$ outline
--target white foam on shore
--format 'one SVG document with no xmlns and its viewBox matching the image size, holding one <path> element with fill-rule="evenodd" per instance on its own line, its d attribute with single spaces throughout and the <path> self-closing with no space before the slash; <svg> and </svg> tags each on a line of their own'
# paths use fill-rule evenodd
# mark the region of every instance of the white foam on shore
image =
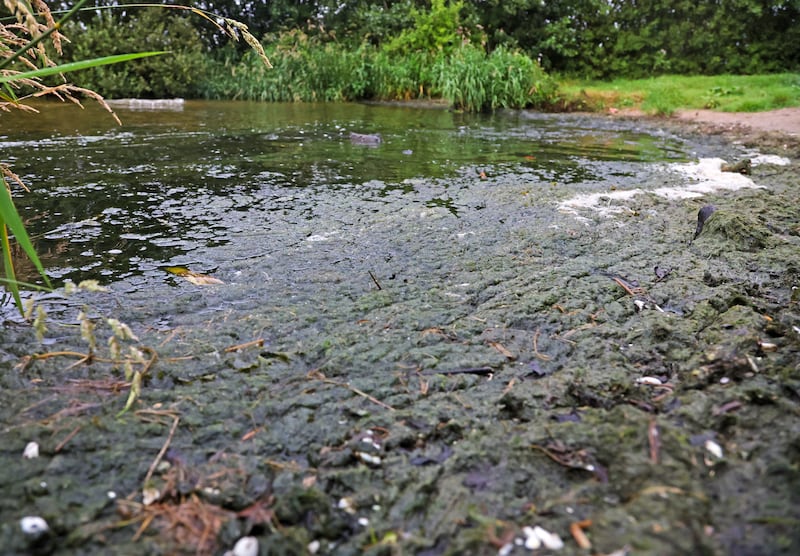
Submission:
<svg viewBox="0 0 800 556">
<path fill-rule="evenodd" d="M 765 189 L 747 176 L 739 173 L 721 171 L 721 166 L 727 162 L 720 158 L 701 158 L 696 163 L 670 164 L 664 167 L 665 172 L 678 174 L 684 178 L 681 185 L 651 189 L 638 188 L 629 190 L 617 190 L 599 193 L 580 194 L 561 202 L 557 208 L 561 212 L 578 216 L 581 211 L 592 210 L 604 217 L 632 211 L 623 202 L 643 193 L 650 193 L 671 200 L 676 200 L 700 197 L 707 194 L 722 190 L 736 191 L 742 189 Z M 790 164 L 789 160 L 781 157 L 760 155 L 752 159 L 753 163 Z"/>
</svg>

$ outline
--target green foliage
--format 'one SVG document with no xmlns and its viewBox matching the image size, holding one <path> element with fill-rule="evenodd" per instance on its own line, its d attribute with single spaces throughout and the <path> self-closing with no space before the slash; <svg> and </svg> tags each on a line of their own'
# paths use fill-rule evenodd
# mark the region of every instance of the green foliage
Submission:
<svg viewBox="0 0 800 556">
<path fill-rule="evenodd" d="M 208 98 L 225 98 L 280 102 L 314 102 L 355 100 L 364 96 L 368 82 L 368 48 L 349 50 L 334 42 L 326 42 L 297 31 L 281 34 L 277 42 L 267 49 L 267 55 L 273 63 L 273 69 L 266 69 L 257 56 L 248 52 L 239 63 L 230 59 L 209 68 L 209 79 L 203 84 L 202 95 Z"/>
<path fill-rule="evenodd" d="M 283 34 L 267 52 L 275 68 L 266 71 L 253 56 L 246 56 L 239 64 L 230 59 L 215 65 L 204 93 L 211 98 L 231 98 L 266 101 L 331 101 L 368 99 L 399 100 L 443 96 L 459 108 L 470 111 L 491 110 L 504 107 L 544 106 L 553 99 L 556 88 L 555 83 L 538 65 L 524 54 L 501 48 L 487 55 L 483 48 L 470 44 L 463 45 L 449 53 L 421 51 L 396 54 L 365 44 L 350 48 L 297 32 Z"/>
<path fill-rule="evenodd" d="M 554 81 L 540 68 L 538 64 L 519 52 L 513 52 L 501 47 L 487 55 L 482 49 L 466 44 L 450 56 L 438 58 L 434 70 L 435 77 L 434 87 L 457 108 L 472 111 L 494 110 L 498 108 L 521 108 L 533 106 L 545 106 L 553 100 L 557 87 Z"/>
<path fill-rule="evenodd" d="M 456 2 L 441 0 L 432 0 L 430 10 L 418 10 L 412 7 L 409 13 L 414 23 L 385 45 L 385 49 L 391 54 L 405 54 L 421 52 L 450 52 L 461 42 L 463 33 L 460 14 L 464 6 L 463 1 Z"/>
<path fill-rule="evenodd" d="M 81 81 L 83 85 L 111 98 L 128 97 L 149 98 L 194 97 L 199 83 L 203 78 L 207 64 L 203 47 L 193 26 L 187 17 L 167 12 L 159 8 L 148 8 L 135 13 L 136 17 L 121 22 L 118 13 L 101 11 L 86 29 L 79 30 L 75 27 L 69 27 L 66 32 L 73 37 L 71 45 L 65 49 L 65 56 L 72 60 L 81 60 L 98 56 L 141 51 L 170 51 L 170 55 L 140 61 L 122 66 L 97 67 L 81 73 Z"/>
</svg>

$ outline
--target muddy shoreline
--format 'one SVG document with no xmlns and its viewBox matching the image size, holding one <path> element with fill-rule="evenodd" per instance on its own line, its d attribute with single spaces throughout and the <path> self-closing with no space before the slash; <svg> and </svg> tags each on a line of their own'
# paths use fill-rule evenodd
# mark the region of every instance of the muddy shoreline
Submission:
<svg viewBox="0 0 800 556">
<path fill-rule="evenodd" d="M 673 202 L 650 194 L 635 197 L 621 216 L 559 214 L 530 200 L 530 185 L 518 176 L 489 175 L 476 190 L 474 174 L 417 185 L 423 193 L 445 187 L 462 216 L 435 204 L 383 212 L 348 192 L 318 212 L 305 240 L 283 251 L 298 269 L 314 267 L 316 286 L 300 289 L 293 277 L 270 274 L 274 256 L 232 251 L 218 274 L 227 285 L 202 290 L 190 283 L 144 291 L 135 278 L 118 283 L 110 294 L 80 293 L 49 307 L 51 347 L 37 344 L 29 327 L 5 323 L 0 348 L 2 422 L 0 544 L 10 554 L 221 554 L 245 534 L 257 537 L 261 554 L 731 554 L 795 554 L 800 548 L 800 229 L 799 139 L 701 123 L 645 119 L 643 124 L 701 138 L 724 158 L 739 159 L 753 148 L 792 159 L 788 166 L 756 165 L 751 178 L 765 189 L 748 189 Z M 137 338 L 121 342 L 141 354 L 130 366 L 144 374 L 141 394 L 129 411 L 119 416 L 131 387 L 124 369 L 107 362 L 110 315 L 130 325 Z M 79 360 L 89 350 L 71 315 L 83 306 L 96 323 L 97 350 L 90 361 Z M 564 547 L 530 549 L 535 526 L 559 537 Z M 26 514 L 44 517 L 50 531 L 23 535 L 18 522 Z M 719 209 L 690 246 L 699 209 L 710 202 Z M 25 445 L 38 441 L 40 457 L 23 460 Z M 362 253 L 378 254 L 365 266 Z"/>
</svg>

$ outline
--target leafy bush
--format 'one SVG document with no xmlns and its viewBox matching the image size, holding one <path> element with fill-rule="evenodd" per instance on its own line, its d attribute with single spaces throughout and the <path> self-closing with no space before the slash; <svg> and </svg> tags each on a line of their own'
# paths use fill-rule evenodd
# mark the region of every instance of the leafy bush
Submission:
<svg viewBox="0 0 800 556">
<path fill-rule="evenodd" d="M 412 7 L 410 13 L 414 23 L 411 27 L 405 29 L 385 45 L 386 52 L 396 54 L 408 54 L 420 52 L 451 52 L 461 41 L 462 30 L 461 25 L 460 13 L 464 6 L 463 1 L 445 3 L 445 0 L 432 0 L 430 11 L 418 10 Z"/>
<path fill-rule="evenodd" d="M 135 17 L 121 22 L 115 13 L 101 12 L 93 22 L 84 29 L 79 29 L 74 25 L 68 27 L 67 32 L 73 39 L 72 44 L 65 48 L 65 58 L 72 60 L 81 60 L 98 56 L 152 50 L 169 50 L 169 55 L 119 66 L 106 66 L 90 69 L 81 74 L 81 83 L 105 96 L 113 98 L 126 97 L 157 98 L 197 96 L 197 88 L 203 80 L 207 65 L 204 49 L 192 24 L 187 17 L 171 13 L 159 8 L 149 8 L 135 13 Z"/>
</svg>

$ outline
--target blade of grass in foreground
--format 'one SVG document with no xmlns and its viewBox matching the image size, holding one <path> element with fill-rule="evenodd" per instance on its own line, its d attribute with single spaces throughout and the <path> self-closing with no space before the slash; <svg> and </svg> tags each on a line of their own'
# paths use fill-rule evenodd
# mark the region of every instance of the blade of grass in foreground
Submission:
<svg viewBox="0 0 800 556">
<path fill-rule="evenodd" d="M 10 229 L 17 241 L 43 278 L 48 287 L 52 287 L 50 283 L 43 266 L 32 244 L 14 204 L 4 177 L 0 177 L 0 241 L 2 248 L 5 271 L 7 279 L 7 287 L 11 292 L 15 300 L 18 309 L 22 314 L 23 310 L 19 293 L 19 289 L 14 270 L 8 231 Z"/>
<path fill-rule="evenodd" d="M 0 83 L 12 82 L 17 80 L 29 78 L 40 77 L 85 69 L 147 57 L 166 54 L 169 51 L 154 51 L 150 52 L 134 53 L 108 56 L 64 64 L 52 67 L 47 67 L 20 73 L 0 76 Z"/>
</svg>

